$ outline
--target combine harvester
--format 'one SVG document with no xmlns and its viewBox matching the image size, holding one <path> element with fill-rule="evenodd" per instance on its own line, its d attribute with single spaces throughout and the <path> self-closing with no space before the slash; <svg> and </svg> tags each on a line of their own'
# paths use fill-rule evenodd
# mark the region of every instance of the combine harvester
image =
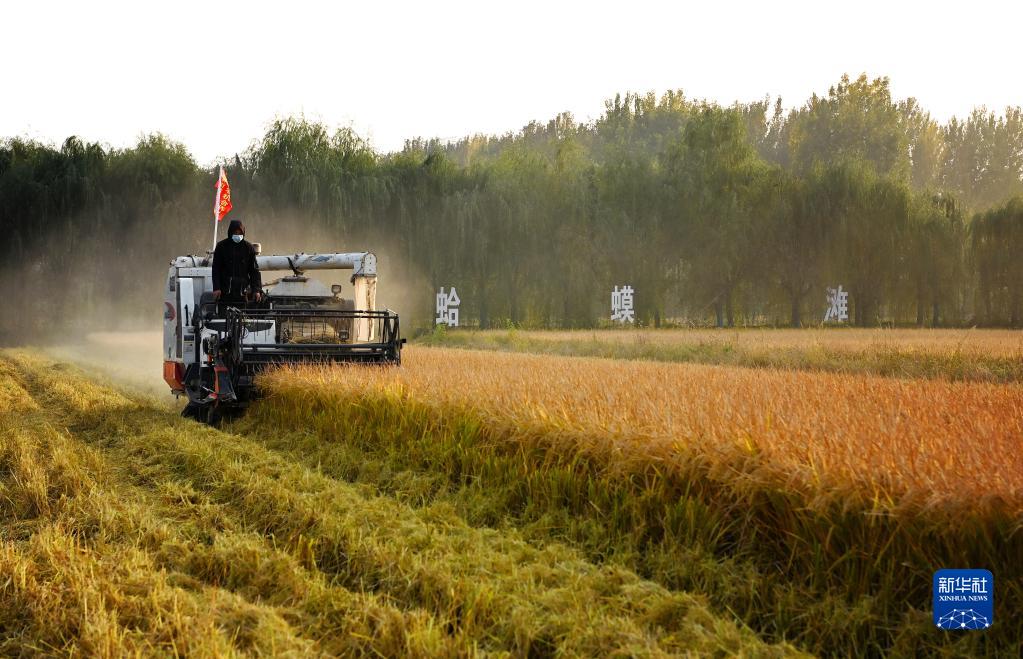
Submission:
<svg viewBox="0 0 1023 659">
<path fill-rule="evenodd" d="M 404 339 L 400 338 L 398 314 L 388 309 L 376 310 L 376 256 L 368 252 L 261 256 L 255 243 L 259 271 L 287 271 L 291 274 L 263 285 L 263 302 L 230 307 L 213 299 L 211 257 L 181 256 L 171 262 L 165 287 L 164 339 L 163 343 L 164 379 L 175 395 L 189 397 L 182 415 L 215 425 L 225 414 L 241 410 L 256 394 L 255 375 L 269 366 L 286 364 L 355 362 L 399 365 Z M 352 298 L 341 298 L 342 286 L 334 283 L 329 289 L 322 283 L 304 276 L 307 270 L 351 270 Z"/>
</svg>

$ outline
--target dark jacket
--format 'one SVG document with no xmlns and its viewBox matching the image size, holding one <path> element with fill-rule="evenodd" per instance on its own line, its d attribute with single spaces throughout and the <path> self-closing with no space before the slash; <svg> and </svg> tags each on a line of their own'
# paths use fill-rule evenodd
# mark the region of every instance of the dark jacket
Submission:
<svg viewBox="0 0 1023 659">
<path fill-rule="evenodd" d="M 237 228 L 244 232 L 244 228 L 240 221 L 232 220 L 229 226 L 227 238 L 218 242 L 214 251 L 212 269 L 213 290 L 220 290 L 223 296 L 230 299 L 242 299 L 247 285 L 253 293 L 261 288 L 261 278 L 256 261 L 256 254 L 253 245 L 245 240 L 235 243 L 229 237 Z"/>
</svg>

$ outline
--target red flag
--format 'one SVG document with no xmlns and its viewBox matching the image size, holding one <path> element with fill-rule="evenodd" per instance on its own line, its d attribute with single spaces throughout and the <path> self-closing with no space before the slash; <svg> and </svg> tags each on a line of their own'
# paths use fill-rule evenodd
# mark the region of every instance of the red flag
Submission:
<svg viewBox="0 0 1023 659">
<path fill-rule="evenodd" d="M 229 185 L 224 168 L 221 165 L 220 174 L 216 186 L 216 192 L 214 208 L 214 214 L 217 222 L 220 222 L 232 209 L 231 195 Z"/>
</svg>

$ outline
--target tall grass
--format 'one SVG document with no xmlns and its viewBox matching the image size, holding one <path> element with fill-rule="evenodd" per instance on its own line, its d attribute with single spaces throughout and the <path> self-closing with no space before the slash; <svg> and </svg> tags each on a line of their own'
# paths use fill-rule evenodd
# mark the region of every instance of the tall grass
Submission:
<svg viewBox="0 0 1023 659">
<path fill-rule="evenodd" d="M 596 559 L 614 558 L 671 587 L 702 588 L 719 608 L 733 610 L 764 634 L 797 639 L 807 649 L 828 653 L 945 651 L 996 654 L 1018 644 L 1023 626 L 1021 511 L 1023 507 L 1023 386 L 925 381 L 632 362 L 615 362 L 414 348 L 402 369 L 312 368 L 277 372 L 263 381 L 270 395 L 239 427 L 279 450 L 289 450 L 270 437 L 278 434 L 330 474 L 374 483 L 424 502 L 451 491 L 476 524 L 529 526 L 532 534 L 572 540 Z M 999 622 L 989 635 L 949 636 L 929 626 L 931 573 L 940 567 L 991 567 L 998 580 Z M 302 444 L 302 432 L 316 436 Z"/>
<path fill-rule="evenodd" d="M 117 656 L 128 654 L 328 654 L 404 656 L 449 656 L 487 653 L 529 655 L 676 654 L 774 656 L 793 654 L 791 647 L 763 645 L 751 632 L 709 612 L 700 598 L 668 590 L 621 567 L 593 565 L 579 551 L 556 544 L 533 547 L 516 532 L 472 528 L 445 505 L 415 508 L 333 478 L 241 437 L 183 421 L 158 405 L 92 383 L 74 371 L 24 353 L 0 354 L 0 379 L 7 403 L 0 410 L 0 502 L 0 562 L 9 578 L 0 583 L 0 650 L 10 654 L 60 653 Z"/>
</svg>

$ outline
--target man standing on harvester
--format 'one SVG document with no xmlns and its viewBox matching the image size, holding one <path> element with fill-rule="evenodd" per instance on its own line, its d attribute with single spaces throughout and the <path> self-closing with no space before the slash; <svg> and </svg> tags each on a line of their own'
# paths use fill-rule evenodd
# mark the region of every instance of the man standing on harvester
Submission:
<svg viewBox="0 0 1023 659">
<path fill-rule="evenodd" d="M 240 220 L 230 220 L 227 238 L 218 242 L 213 253 L 212 271 L 213 295 L 216 301 L 239 306 L 250 300 L 258 302 L 262 299 L 261 279 L 256 260 L 256 251 L 252 244 L 245 240 L 245 228 Z"/>
</svg>

